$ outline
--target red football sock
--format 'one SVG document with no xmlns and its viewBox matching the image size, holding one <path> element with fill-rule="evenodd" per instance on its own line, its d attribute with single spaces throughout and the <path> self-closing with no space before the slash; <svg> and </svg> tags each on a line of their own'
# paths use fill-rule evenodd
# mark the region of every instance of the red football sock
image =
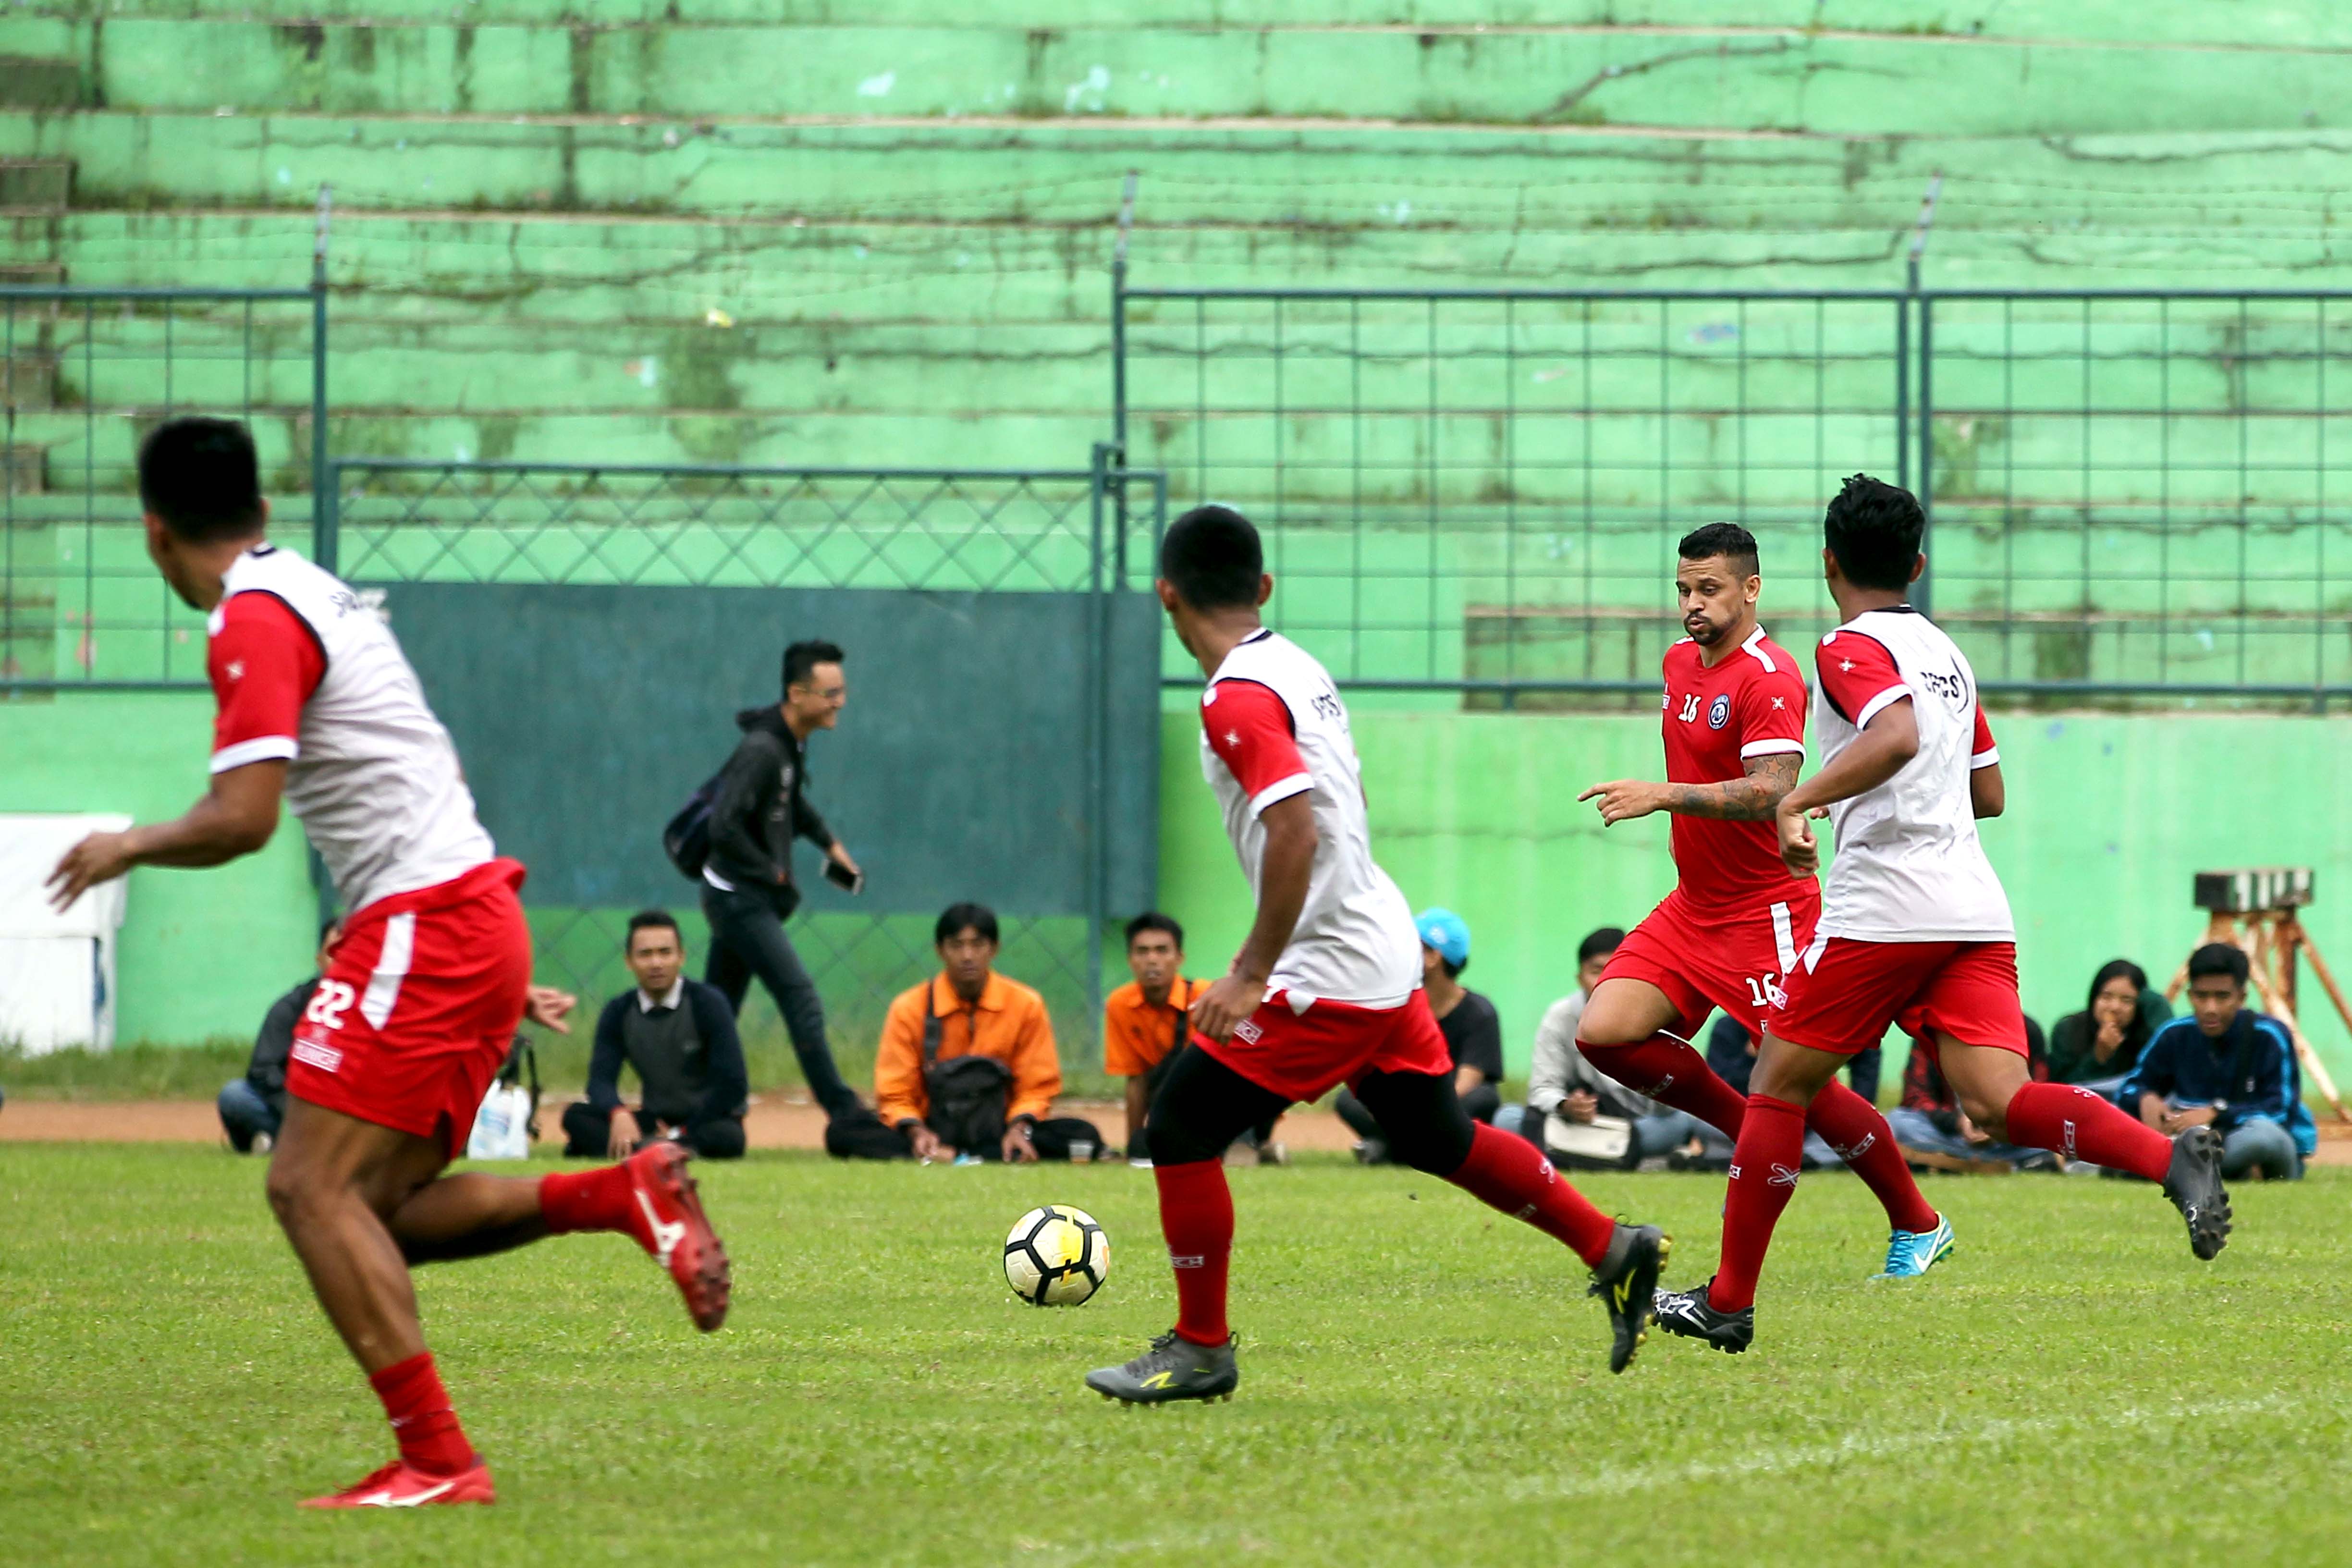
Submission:
<svg viewBox="0 0 2352 1568">
<path fill-rule="evenodd" d="M 1795 1104 L 1759 1093 L 1748 1098 L 1746 1121 L 1734 1151 L 1724 1215 L 1723 1237 L 1718 1269 L 1707 1291 L 1708 1301 L 1717 1310 L 1730 1311 L 1752 1306 L 1759 1275 L 1775 1226 L 1792 1193 L 1801 1164 L 1805 1119 L 1803 1110 Z"/>
<path fill-rule="evenodd" d="M 1639 1093 L 1692 1115 L 1736 1141 L 1741 1130 L 1747 1101 L 1707 1066 L 1702 1055 L 1688 1043 L 1664 1033 L 1631 1046 L 1595 1046 L 1579 1039 L 1577 1048 L 1602 1073 Z"/>
<path fill-rule="evenodd" d="M 1474 1124 L 1473 1148 L 1461 1166 L 1445 1178 L 1493 1207 L 1519 1218 L 1568 1245 L 1589 1267 L 1600 1267 L 1614 1233 L 1614 1222 L 1592 1206 L 1572 1185 L 1559 1177 L 1551 1164 L 1531 1143 L 1484 1123 Z"/>
<path fill-rule="evenodd" d="M 1179 1296 L 1179 1316 L 1175 1331 L 1181 1339 L 1206 1345 L 1223 1345 L 1231 1336 L 1226 1316 L 1229 1264 L 1234 1222 L 1231 1194 L 1219 1160 L 1154 1165 L 1161 1222 Z"/>
<path fill-rule="evenodd" d="M 370 1381 L 383 1403 L 395 1436 L 403 1460 L 415 1468 L 435 1475 L 454 1475 L 471 1468 L 477 1458 L 451 1406 L 430 1352 L 425 1351 L 370 1375 Z"/>
<path fill-rule="evenodd" d="M 2031 1081 L 2019 1089 L 2006 1108 L 2006 1141 L 2018 1145 L 2055 1151 L 2067 1157 L 2128 1171 L 2152 1181 L 2162 1181 L 2168 1173 L 2172 1147 L 2171 1141 L 2089 1089 L 2076 1086 Z"/>
<path fill-rule="evenodd" d="M 542 1178 L 539 1189 L 541 1215 L 551 1235 L 581 1231 L 624 1231 L 635 1236 L 642 1227 L 632 1200 L 632 1187 L 625 1166 L 616 1165 L 585 1172 L 551 1173 Z M 639 1235 L 641 1245 L 647 1239 Z"/>
<path fill-rule="evenodd" d="M 1894 1229 L 1916 1232 L 1933 1231 L 1939 1220 L 1937 1213 L 1924 1199 L 1882 1114 L 1851 1088 L 1833 1079 L 1814 1099 L 1807 1111 L 1807 1125 L 1821 1134 L 1880 1200 Z"/>
</svg>

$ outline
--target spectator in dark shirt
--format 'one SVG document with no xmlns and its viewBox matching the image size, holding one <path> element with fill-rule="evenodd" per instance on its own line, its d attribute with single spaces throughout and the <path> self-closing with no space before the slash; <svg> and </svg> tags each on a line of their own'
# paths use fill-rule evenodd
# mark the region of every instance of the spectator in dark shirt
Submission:
<svg viewBox="0 0 2352 1568">
<path fill-rule="evenodd" d="M 2154 1033 L 2116 1099 L 2168 1137 L 2197 1125 L 2210 1124 L 2223 1138 L 2222 1173 L 2231 1180 L 2257 1171 L 2267 1180 L 2299 1180 L 2303 1161 L 2316 1151 L 2316 1128 L 2301 1097 L 2299 1068 L 2289 1031 L 2278 1021 L 2244 1005 L 2250 965 L 2244 952 L 2228 943 L 2209 943 L 2191 954 L 2187 973 L 2192 1016 L 2170 1020 Z"/>
<path fill-rule="evenodd" d="M 713 943 L 705 980 L 723 993 L 731 1013 L 739 1014 L 751 977 L 757 973 L 777 1004 L 811 1094 L 832 1120 L 863 1113 L 856 1096 L 841 1079 L 830 1050 L 819 993 L 782 929 L 801 900 L 793 879 L 792 846 L 797 837 L 818 844 L 843 878 L 855 884 L 861 875 L 855 862 L 806 799 L 806 742 L 815 731 L 834 729 L 847 696 L 841 648 L 828 642 L 803 641 L 787 647 L 782 663 L 783 699 L 780 705 L 746 710 L 736 717 L 744 736 L 722 771 L 712 805 L 702 901 Z"/>
<path fill-rule="evenodd" d="M 2021 1148 L 1998 1142 L 1973 1122 L 1961 1109 L 1931 1047 L 1915 1038 L 1904 1071 L 1900 1105 L 1888 1114 L 1888 1122 L 1907 1162 L 1913 1165 L 1964 1173 L 2002 1166 L 2020 1171 L 2057 1169 L 2060 1159 L 2050 1151 Z M 2024 1019 L 2029 1072 L 2032 1081 L 2049 1081 L 2050 1072 L 2043 1031 L 2030 1016 Z"/>
<path fill-rule="evenodd" d="M 2150 988 L 2142 967 L 2127 960 L 2116 959 L 2102 966 L 2094 976 L 2085 1010 L 2061 1017 L 2052 1028 L 2050 1048 L 2051 1080 L 2086 1088 L 2111 1098 L 2136 1067 L 2148 1039 L 2170 1016 L 2170 1007 L 2160 994 Z"/>
<path fill-rule="evenodd" d="M 269 1008 L 259 1029 L 245 1076 L 226 1085 L 217 1098 L 216 1110 L 232 1147 L 238 1152 L 269 1152 L 284 1116 L 286 1101 L 286 1070 L 291 1049 L 293 1032 L 318 985 L 341 930 L 339 921 L 329 921 L 321 927 L 313 973 L 279 997 Z"/>
<path fill-rule="evenodd" d="M 655 1138 L 673 1137 L 706 1158 L 732 1159 L 744 1153 L 748 1077 L 732 1011 L 717 988 L 685 978 L 683 940 L 674 919 L 663 910 L 648 910 L 631 917 L 625 958 L 638 984 L 606 1004 L 594 1033 L 585 1100 L 567 1107 L 562 1117 L 567 1158 L 623 1158 Z M 619 1097 L 619 1074 L 625 1063 L 638 1076 L 642 1103 L 633 1110 Z"/>
<path fill-rule="evenodd" d="M 1445 1039 L 1455 1072 L 1455 1089 L 1465 1110 L 1475 1121 L 1491 1123 L 1500 1105 L 1504 1064 L 1499 1016 L 1489 999 L 1457 984 L 1470 959 L 1470 932 L 1461 918 L 1448 910 L 1432 907 L 1414 920 L 1422 940 L 1424 985 L 1430 1007 Z M 1377 1121 L 1350 1090 L 1342 1089 L 1333 1109 L 1359 1136 L 1358 1158 L 1366 1163 L 1386 1163 L 1389 1152 Z"/>
</svg>

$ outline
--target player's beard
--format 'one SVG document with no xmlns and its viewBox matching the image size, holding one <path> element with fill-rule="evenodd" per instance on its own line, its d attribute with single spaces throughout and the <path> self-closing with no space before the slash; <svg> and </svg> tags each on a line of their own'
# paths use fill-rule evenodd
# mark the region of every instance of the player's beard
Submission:
<svg viewBox="0 0 2352 1568">
<path fill-rule="evenodd" d="M 1694 642 L 1702 647 L 1715 647 L 1730 632 L 1732 622 L 1717 624 L 1703 616 L 1685 618 L 1685 631 Z"/>
</svg>

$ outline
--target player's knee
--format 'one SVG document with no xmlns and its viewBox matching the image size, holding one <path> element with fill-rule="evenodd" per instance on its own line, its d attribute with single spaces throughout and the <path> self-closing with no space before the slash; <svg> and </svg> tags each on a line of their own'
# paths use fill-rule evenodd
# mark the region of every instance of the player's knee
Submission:
<svg viewBox="0 0 2352 1568">
<path fill-rule="evenodd" d="M 1459 1129 L 1449 1125 L 1416 1130 L 1401 1142 L 1391 1137 L 1390 1143 L 1391 1156 L 1425 1173 L 1445 1178 L 1460 1169 L 1469 1158 L 1475 1132 L 1465 1116 Z"/>
<path fill-rule="evenodd" d="M 1223 1152 L 1222 1143 L 1213 1146 L 1179 1108 L 1171 1108 L 1165 1097 L 1154 1104 L 1147 1118 L 1146 1130 L 1149 1150 L 1155 1164 L 1174 1165 L 1220 1158 Z"/>
<path fill-rule="evenodd" d="M 1997 1139 L 2006 1140 L 2006 1098 L 1995 1098 L 1971 1089 L 1955 1091 L 1960 1109 L 1981 1130 Z"/>
</svg>

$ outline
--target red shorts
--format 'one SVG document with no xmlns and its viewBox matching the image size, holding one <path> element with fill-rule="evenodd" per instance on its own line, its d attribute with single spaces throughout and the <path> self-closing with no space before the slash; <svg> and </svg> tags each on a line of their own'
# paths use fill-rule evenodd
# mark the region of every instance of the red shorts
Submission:
<svg viewBox="0 0 2352 1568">
<path fill-rule="evenodd" d="M 289 1095 L 352 1117 L 444 1142 L 453 1159 L 463 1152 L 482 1099 L 506 1058 L 523 1010 L 532 962 L 531 940 L 517 895 L 525 869 L 513 859 L 500 858 L 443 884 L 381 899 L 351 915 L 296 1033 L 287 1072 Z"/>
<path fill-rule="evenodd" d="M 1818 940 L 1784 983 L 1785 996 L 1769 1019 L 1773 1036 L 1797 1045 L 1849 1056 L 1878 1045 L 1891 1024 L 1916 1039 L 1940 1033 L 1967 1045 L 2011 1049 L 2023 1056 L 2027 1050 L 2013 942 L 1879 942 L 1839 937 Z"/>
<path fill-rule="evenodd" d="M 1354 1086 L 1366 1073 L 1396 1071 L 1442 1075 L 1452 1071 L 1452 1057 L 1423 991 L 1416 989 L 1402 1005 L 1381 1011 L 1319 998 L 1297 1011 L 1286 990 L 1274 993 L 1221 1044 L 1196 1033 L 1192 1042 L 1246 1079 L 1295 1101 L 1312 1101 L 1343 1080 Z"/>
<path fill-rule="evenodd" d="M 1766 1018 L 1784 980 L 1811 939 L 1822 904 L 1818 889 L 1806 883 L 1787 900 L 1728 914 L 1694 910 L 1678 888 L 1637 925 L 1610 959 L 1601 979 L 1628 978 L 1643 981 L 1663 992 L 1680 1016 L 1670 1031 L 1686 1041 L 1695 1040 L 1714 1008 L 1719 1006 L 1760 1042 Z"/>
</svg>

